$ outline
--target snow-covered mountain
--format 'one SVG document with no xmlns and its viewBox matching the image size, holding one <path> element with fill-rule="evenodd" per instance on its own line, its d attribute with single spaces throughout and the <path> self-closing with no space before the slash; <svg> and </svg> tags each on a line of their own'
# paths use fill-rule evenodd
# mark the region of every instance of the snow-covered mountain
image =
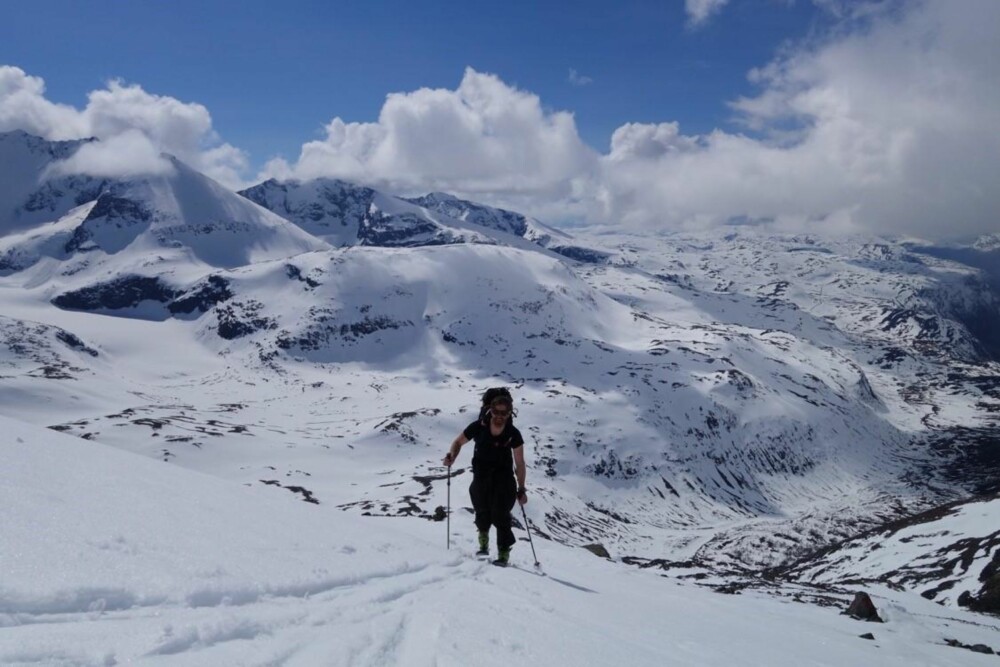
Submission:
<svg viewBox="0 0 1000 667">
<path fill-rule="evenodd" d="M 390 247 L 405 247 L 462 243 L 495 243 L 482 229 L 445 216 L 436 216 L 426 210 L 407 201 L 370 188 L 332 179 L 281 182 L 271 179 L 239 193 L 246 198 L 294 222 L 307 232 L 324 239 L 336 247 L 360 245 Z"/>
<path fill-rule="evenodd" d="M 31 228 L 39 223 L 57 220 L 75 207 L 93 200 L 99 195 L 107 180 L 84 175 L 43 178 L 51 166 L 72 156 L 80 146 L 94 140 L 51 142 L 18 130 L 0 133 L 0 163 L 3 167 L 3 177 L 0 181 L 0 235 Z"/>
<path fill-rule="evenodd" d="M 520 239 L 578 261 L 602 263 L 610 256 L 602 251 L 577 245 L 569 235 L 518 213 L 477 204 L 443 193 L 432 193 L 422 197 L 406 199 L 393 196 L 371 188 L 333 179 L 320 178 L 309 181 L 279 181 L 272 179 L 240 192 L 250 200 L 294 222 L 307 231 L 338 247 L 358 245 L 389 247 L 410 247 L 464 243 L 504 244 L 530 249 Z"/>
<path fill-rule="evenodd" d="M 137 260 L 146 262 L 153 257 L 158 261 L 192 262 L 215 267 L 232 267 L 330 247 L 285 220 L 233 193 L 171 157 L 172 174 L 127 181 L 106 181 L 99 192 L 78 193 L 74 201 L 83 195 L 93 195 L 94 199 L 74 208 L 57 220 L 2 237 L 0 249 L 0 271 L 10 273 L 29 268 L 43 258 L 72 263 L 74 273 L 95 264 L 107 264 L 109 256 L 122 255 L 114 261 L 119 272 L 124 263 Z"/>
<path fill-rule="evenodd" d="M 0 235 L 0 414 L 245 485 L 264 497 L 280 494 L 353 515 L 440 519 L 447 488 L 440 459 L 451 439 L 476 415 L 478 394 L 488 385 L 511 385 L 529 448 L 529 521 L 542 549 L 600 544 L 625 571 L 644 569 L 724 588 L 728 580 L 766 582 L 769 569 L 807 562 L 864 535 L 886 535 L 883 524 L 996 490 L 1000 465 L 1000 297 L 987 272 L 924 248 L 887 239 L 768 234 L 748 228 L 685 234 L 557 232 L 521 215 L 437 194 L 409 201 L 339 181 L 267 182 L 238 196 L 175 160 L 170 175 L 104 183 L 87 202 L 85 189 L 65 192 L 55 218 Z M 857 547 L 828 580 L 797 568 L 780 585 L 810 587 L 820 596 L 847 582 L 881 580 Z M 456 465 L 452 529 L 466 537 L 468 457 Z M 901 540 L 899 563 L 922 561 L 923 548 Z M 996 542 L 976 532 L 983 560 L 996 557 Z M 948 581 L 921 578 L 917 593 Z M 588 258 L 559 250 L 571 247 L 595 250 Z M 17 135 L 45 154 L 41 140 Z M 965 526 L 947 528 L 958 542 Z"/>
<path fill-rule="evenodd" d="M 788 580 L 824 584 L 863 586 L 876 582 L 896 587 L 900 590 L 915 590 L 926 598 L 953 605 L 958 604 L 977 610 L 1000 613 L 1000 526 L 1000 494 L 995 493 L 990 496 L 947 504 L 917 515 L 898 520 L 826 549 L 774 572 L 774 576 Z"/>
<path fill-rule="evenodd" d="M 536 219 L 514 212 L 467 201 L 445 193 L 431 193 L 427 195 L 409 200 L 418 205 L 432 211 L 484 227 L 519 236 L 559 254 L 578 261 L 596 263 L 603 263 L 609 259 L 610 254 L 597 249 L 582 246 L 568 234 L 545 224 Z"/>
</svg>

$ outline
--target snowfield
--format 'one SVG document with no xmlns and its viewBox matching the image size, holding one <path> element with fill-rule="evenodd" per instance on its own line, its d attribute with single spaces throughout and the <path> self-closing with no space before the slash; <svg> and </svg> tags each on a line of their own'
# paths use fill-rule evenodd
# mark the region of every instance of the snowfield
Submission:
<svg viewBox="0 0 1000 667">
<path fill-rule="evenodd" d="M 811 664 L 958 665 L 991 664 L 986 657 L 945 645 L 944 639 L 996 645 L 1000 623 L 887 590 L 874 597 L 888 624 L 866 624 L 839 614 L 837 610 L 751 592 L 734 597 L 608 562 L 585 551 L 538 540 L 544 573 L 532 569 L 528 545 L 522 541 L 515 549 L 516 568 L 500 569 L 471 557 L 470 529 L 456 516 L 452 551 L 444 549 L 444 523 L 357 517 L 230 482 L 0 417 L 7 480 L 0 490 L 5 519 L 0 545 L 0 663 L 7 665 L 183 664 L 188 665 L 462 665 L 555 664 L 706 665 Z M 871 630 L 875 641 L 858 638 Z"/>
</svg>

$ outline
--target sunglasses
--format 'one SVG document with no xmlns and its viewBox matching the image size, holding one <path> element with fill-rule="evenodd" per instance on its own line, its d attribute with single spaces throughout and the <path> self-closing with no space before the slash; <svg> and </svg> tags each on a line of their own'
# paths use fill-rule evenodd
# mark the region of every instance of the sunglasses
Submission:
<svg viewBox="0 0 1000 667">
<path fill-rule="evenodd" d="M 504 410 L 492 409 L 491 412 L 492 415 L 497 417 L 504 418 L 508 417 L 512 412 L 509 410 Z"/>
</svg>

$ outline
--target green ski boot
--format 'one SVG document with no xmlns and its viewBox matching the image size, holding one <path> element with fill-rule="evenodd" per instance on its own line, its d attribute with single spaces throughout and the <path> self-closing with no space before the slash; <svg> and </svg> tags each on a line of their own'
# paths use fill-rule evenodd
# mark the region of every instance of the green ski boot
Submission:
<svg viewBox="0 0 1000 667">
<path fill-rule="evenodd" d="M 509 563 L 510 551 L 510 547 L 505 549 L 500 549 L 497 559 L 493 561 L 494 565 L 502 567 L 507 567 Z"/>
<path fill-rule="evenodd" d="M 480 531 L 478 534 L 478 541 L 479 549 L 476 553 L 477 556 L 489 556 L 489 536 L 488 532 Z"/>
</svg>

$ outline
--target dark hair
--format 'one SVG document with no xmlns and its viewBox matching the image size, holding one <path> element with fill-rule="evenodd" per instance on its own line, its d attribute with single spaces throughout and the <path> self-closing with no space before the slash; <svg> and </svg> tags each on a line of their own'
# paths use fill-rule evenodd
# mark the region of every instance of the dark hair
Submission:
<svg viewBox="0 0 1000 667">
<path fill-rule="evenodd" d="M 489 406 L 491 410 L 496 407 L 500 405 L 506 405 L 509 410 L 513 411 L 513 405 L 512 398 L 508 395 L 499 395 L 494 397 Z"/>
<path fill-rule="evenodd" d="M 511 421 L 515 415 L 513 407 L 513 399 L 509 390 L 505 387 L 494 387 L 486 390 L 482 397 L 482 403 L 479 416 L 479 421 L 484 423 L 491 408 L 497 404 L 503 404 L 508 406 L 511 412 Z"/>
</svg>

